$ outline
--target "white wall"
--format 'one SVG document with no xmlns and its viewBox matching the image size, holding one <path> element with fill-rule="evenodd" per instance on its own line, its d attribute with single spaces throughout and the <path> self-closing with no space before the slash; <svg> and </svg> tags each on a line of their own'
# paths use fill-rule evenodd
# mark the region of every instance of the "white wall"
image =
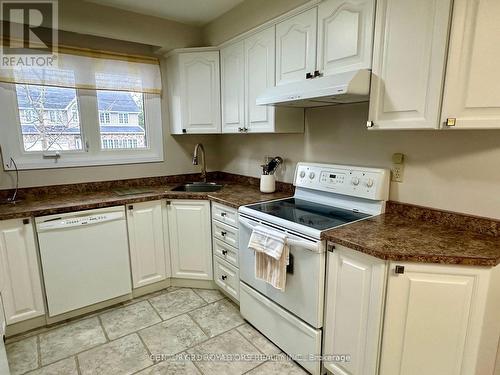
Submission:
<svg viewBox="0 0 500 375">
<path fill-rule="evenodd" d="M 367 131 L 368 104 L 355 104 L 346 106 L 311 109 L 306 110 L 306 130 L 304 134 L 273 135 L 227 135 L 222 137 L 221 147 L 224 151 L 221 163 L 222 170 L 234 173 L 256 176 L 260 173 L 260 165 L 265 155 L 282 156 L 285 160 L 285 167 L 277 177 L 281 180 L 289 182 L 293 181 L 294 165 L 300 161 L 353 164 L 357 165 L 390 167 L 392 153 L 401 152 L 407 155 L 403 183 L 392 183 L 390 197 L 393 200 L 496 218 L 500 218 L 500 131 Z"/>
</svg>

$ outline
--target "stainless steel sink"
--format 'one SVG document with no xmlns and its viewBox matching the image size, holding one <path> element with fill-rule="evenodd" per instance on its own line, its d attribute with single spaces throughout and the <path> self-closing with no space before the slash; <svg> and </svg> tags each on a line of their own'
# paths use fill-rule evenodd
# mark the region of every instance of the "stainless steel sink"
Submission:
<svg viewBox="0 0 500 375">
<path fill-rule="evenodd" d="M 215 183 L 216 182 L 191 182 L 176 187 L 171 190 L 174 191 L 197 192 L 213 192 L 218 191 L 222 189 L 223 185 Z"/>
</svg>

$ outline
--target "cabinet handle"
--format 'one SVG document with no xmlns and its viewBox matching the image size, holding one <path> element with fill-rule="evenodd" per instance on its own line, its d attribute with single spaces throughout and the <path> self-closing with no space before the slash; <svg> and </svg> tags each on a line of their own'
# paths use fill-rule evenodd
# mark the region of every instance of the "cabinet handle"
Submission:
<svg viewBox="0 0 500 375">
<path fill-rule="evenodd" d="M 372 121 L 367 121 L 367 128 L 372 128 L 374 126 L 374 122 Z"/>
<path fill-rule="evenodd" d="M 307 73 L 306 74 L 306 79 L 312 79 L 313 78 L 313 74 L 309 72 Z"/>
<path fill-rule="evenodd" d="M 129 205 L 128 208 L 128 210 L 133 210 L 134 206 L 133 205 Z"/>
<path fill-rule="evenodd" d="M 227 255 L 228 251 L 226 250 L 222 250 L 222 253 L 225 257 Z"/>
<path fill-rule="evenodd" d="M 228 232 L 222 231 L 221 230 L 221 235 L 224 237 L 227 233 Z"/>
<path fill-rule="evenodd" d="M 226 213 L 225 212 L 221 212 L 220 216 L 221 214 L 221 217 L 225 217 L 226 215 Z"/>
<path fill-rule="evenodd" d="M 321 74 L 319 70 L 315 70 L 314 72 L 314 76 L 315 78 L 320 77 L 322 76 L 322 72 Z"/>
<path fill-rule="evenodd" d="M 451 127 L 455 126 L 456 124 L 456 118 L 447 118 L 445 124 L 446 126 Z"/>
<path fill-rule="evenodd" d="M 227 276 L 226 275 L 222 275 L 221 278 L 222 282 L 223 281 L 227 279 Z"/>
<path fill-rule="evenodd" d="M 329 244 L 331 243 L 327 244 L 327 250 L 330 252 L 334 252 L 335 248 L 335 245 L 333 244 Z"/>
<path fill-rule="evenodd" d="M 244 130 L 244 128 L 239 127 L 238 130 L 239 132 L 243 132 Z"/>
<path fill-rule="evenodd" d="M 22 220 L 22 222 L 25 226 L 26 225 L 30 223 L 30 219 L 28 218 L 26 218 Z"/>
<path fill-rule="evenodd" d="M 187 133 L 187 129 L 182 129 L 182 133 L 185 134 Z"/>
<path fill-rule="evenodd" d="M 394 270 L 395 274 L 399 275 L 400 274 L 404 274 L 405 270 L 405 267 L 400 265 L 396 265 Z"/>
</svg>

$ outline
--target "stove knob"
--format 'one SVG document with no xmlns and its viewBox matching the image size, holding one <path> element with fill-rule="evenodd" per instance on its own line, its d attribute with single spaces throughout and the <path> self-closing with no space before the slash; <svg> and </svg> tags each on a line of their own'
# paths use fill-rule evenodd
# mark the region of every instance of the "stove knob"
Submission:
<svg viewBox="0 0 500 375">
<path fill-rule="evenodd" d="M 304 178 L 306 174 L 305 171 L 301 171 L 299 175 L 301 177 L 299 178 Z"/>
<path fill-rule="evenodd" d="M 310 172 L 309 174 L 309 178 L 312 180 L 313 178 L 314 180 L 315 174 L 314 172 Z"/>
<path fill-rule="evenodd" d="M 360 181 L 358 177 L 353 177 L 351 180 L 352 184 L 356 186 L 358 185 Z"/>
<path fill-rule="evenodd" d="M 374 180 L 372 178 L 368 178 L 366 182 L 366 186 L 370 188 L 371 187 L 374 185 Z"/>
</svg>

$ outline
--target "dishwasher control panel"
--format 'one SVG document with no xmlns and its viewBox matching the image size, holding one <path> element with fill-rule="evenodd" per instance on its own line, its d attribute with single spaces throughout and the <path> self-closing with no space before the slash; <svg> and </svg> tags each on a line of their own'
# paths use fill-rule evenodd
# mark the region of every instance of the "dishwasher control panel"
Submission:
<svg viewBox="0 0 500 375">
<path fill-rule="evenodd" d="M 36 226 L 38 232 L 82 226 L 90 225 L 94 225 L 111 221 L 120 220 L 125 220 L 125 212 L 123 207 L 113 207 L 89 211 L 83 211 L 65 214 L 48 216 L 36 218 Z"/>
</svg>

